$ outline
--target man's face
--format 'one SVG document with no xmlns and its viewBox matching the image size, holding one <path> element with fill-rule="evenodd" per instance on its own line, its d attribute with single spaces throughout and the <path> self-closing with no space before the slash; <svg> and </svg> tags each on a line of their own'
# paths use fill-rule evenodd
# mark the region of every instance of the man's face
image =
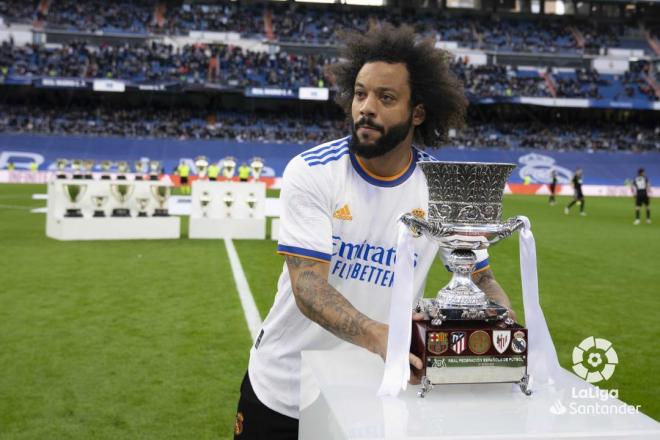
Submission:
<svg viewBox="0 0 660 440">
<path fill-rule="evenodd" d="M 413 125 L 419 125 L 424 119 L 414 118 L 411 103 L 411 94 L 409 84 L 409 74 L 404 63 L 369 62 L 365 64 L 356 77 L 351 113 L 353 135 L 349 146 L 352 151 L 360 156 L 368 159 L 381 156 L 394 149 L 409 136 L 412 137 Z"/>
</svg>

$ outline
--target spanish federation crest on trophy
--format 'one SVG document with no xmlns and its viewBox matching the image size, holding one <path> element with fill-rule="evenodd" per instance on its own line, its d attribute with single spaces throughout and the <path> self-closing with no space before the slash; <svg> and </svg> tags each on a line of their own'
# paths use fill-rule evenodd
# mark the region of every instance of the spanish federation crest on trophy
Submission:
<svg viewBox="0 0 660 440">
<path fill-rule="evenodd" d="M 411 351 L 423 359 L 421 398 L 436 384 L 502 382 L 517 382 L 524 393 L 528 395 L 527 350 L 515 350 L 511 343 L 514 335 L 523 341 L 527 341 L 527 330 L 511 319 L 506 308 L 489 300 L 486 295 L 472 280 L 477 258 L 474 251 L 486 248 L 509 236 L 523 226 L 523 221 L 515 217 L 501 222 L 502 198 L 506 181 L 516 165 L 510 164 L 443 162 L 419 162 L 426 178 L 429 192 L 428 220 L 414 213 L 404 214 L 400 219 L 415 236 L 436 241 L 443 248 L 451 250 L 447 263 L 453 279 L 432 299 L 422 299 L 416 309 L 425 315 L 426 320 L 413 323 Z"/>
</svg>

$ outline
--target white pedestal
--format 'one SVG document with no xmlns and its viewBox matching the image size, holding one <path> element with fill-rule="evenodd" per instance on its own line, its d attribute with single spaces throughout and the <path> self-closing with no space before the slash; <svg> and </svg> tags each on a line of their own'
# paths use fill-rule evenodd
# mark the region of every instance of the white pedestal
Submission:
<svg viewBox="0 0 660 440">
<path fill-rule="evenodd" d="M 88 217 L 78 218 L 64 218 L 48 217 L 46 231 L 48 237 L 60 240 L 116 240 L 139 239 L 178 239 L 180 235 L 180 217 L 132 217 L 124 218 L 116 217 L 92 218 Z"/>
<path fill-rule="evenodd" d="M 271 222 L 271 239 L 277 241 L 279 240 L 279 236 L 280 218 L 273 218 Z"/>
<path fill-rule="evenodd" d="M 383 363 L 380 358 L 364 350 L 343 351 L 307 351 L 302 353 L 301 411 L 299 432 L 301 440 L 356 439 L 597 439 L 660 439 L 660 424 L 644 414 L 579 415 L 572 412 L 573 405 L 590 408 L 594 405 L 620 406 L 624 403 L 613 397 L 604 402 L 598 398 L 575 398 L 572 390 L 593 390 L 597 389 L 566 371 L 560 386 L 542 388 L 533 386 L 534 393 L 530 396 L 524 396 L 514 384 L 437 385 L 423 400 L 416 395 L 419 386 L 410 386 L 396 398 L 378 398 L 376 394 L 383 372 Z"/>
<path fill-rule="evenodd" d="M 266 235 L 266 222 L 265 218 L 257 219 L 230 219 L 208 218 L 197 218 L 191 217 L 189 221 L 189 238 L 194 239 L 219 239 L 223 238 L 242 239 L 265 239 Z"/>
</svg>

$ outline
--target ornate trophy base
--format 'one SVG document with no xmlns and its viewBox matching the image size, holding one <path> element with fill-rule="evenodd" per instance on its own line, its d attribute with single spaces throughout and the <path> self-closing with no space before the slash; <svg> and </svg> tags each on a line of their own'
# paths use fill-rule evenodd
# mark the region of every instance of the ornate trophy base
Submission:
<svg viewBox="0 0 660 440">
<path fill-rule="evenodd" d="M 102 217 L 106 217 L 105 212 L 102 210 L 95 210 L 93 214 L 93 217 L 97 218 Z"/>
<path fill-rule="evenodd" d="M 413 322 L 411 346 L 411 352 L 422 360 L 424 368 L 413 372 L 422 378 L 422 388 L 417 395 L 423 397 L 437 384 L 482 383 L 493 383 L 510 382 L 519 384 L 521 391 L 527 395 L 532 394 L 528 387 L 527 362 L 527 329 L 510 320 L 495 322 L 468 320 L 461 320 L 444 322 L 440 325 L 434 325 L 431 320 Z"/>
<path fill-rule="evenodd" d="M 127 208 L 114 208 L 112 212 L 112 217 L 130 217 L 130 210 Z"/>
<path fill-rule="evenodd" d="M 66 209 L 66 211 L 64 215 L 64 217 L 74 217 L 78 218 L 83 217 L 83 215 L 80 209 L 74 208 L 68 208 L 70 209 Z"/>
<path fill-rule="evenodd" d="M 153 215 L 155 217 L 169 217 L 168 209 L 156 208 Z"/>
</svg>

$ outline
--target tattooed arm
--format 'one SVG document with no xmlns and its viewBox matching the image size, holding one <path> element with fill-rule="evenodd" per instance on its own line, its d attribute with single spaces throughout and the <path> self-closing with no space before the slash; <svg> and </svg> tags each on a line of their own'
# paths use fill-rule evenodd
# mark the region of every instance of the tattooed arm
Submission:
<svg viewBox="0 0 660 440">
<path fill-rule="evenodd" d="M 511 306 L 510 300 L 500 285 L 495 279 L 491 268 L 486 269 L 473 274 L 473 280 L 478 287 L 483 291 L 490 300 L 508 309 L 510 317 L 516 320 L 516 316 Z"/>
<path fill-rule="evenodd" d="M 329 263 L 294 256 L 286 255 L 286 261 L 297 306 L 304 315 L 338 337 L 380 355 L 384 359 L 387 351 L 388 325 L 371 319 L 357 310 L 345 297 L 328 283 Z"/>
</svg>

